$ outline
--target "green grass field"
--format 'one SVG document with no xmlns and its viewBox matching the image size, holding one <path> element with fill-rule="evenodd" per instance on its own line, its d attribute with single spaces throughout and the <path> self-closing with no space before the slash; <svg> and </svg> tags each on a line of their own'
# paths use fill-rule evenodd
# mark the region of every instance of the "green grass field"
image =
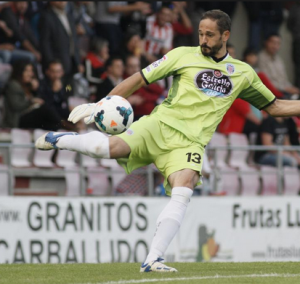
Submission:
<svg viewBox="0 0 300 284">
<path fill-rule="evenodd" d="M 242 284 L 246 283 L 257 284 L 275 284 L 279 283 L 290 284 L 300 284 L 300 263 L 296 262 L 274 263 L 261 262 L 259 263 L 172 263 L 172 265 L 180 271 L 176 273 L 140 273 L 139 268 L 140 264 L 136 263 L 90 264 L 20 264 L 0 265 L 0 283 L 5 284 L 88 284 L 109 284 L 154 283 L 177 283 L 195 283 Z"/>
</svg>

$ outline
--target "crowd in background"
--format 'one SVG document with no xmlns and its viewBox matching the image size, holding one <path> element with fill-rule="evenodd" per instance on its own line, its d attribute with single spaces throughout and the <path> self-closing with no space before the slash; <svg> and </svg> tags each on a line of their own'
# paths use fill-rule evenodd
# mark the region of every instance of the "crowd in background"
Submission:
<svg viewBox="0 0 300 284">
<path fill-rule="evenodd" d="M 103 98 L 121 81 L 160 58 L 170 50 L 179 46 L 198 46 L 198 23 L 203 12 L 212 9 L 220 9 L 233 16 L 237 3 L 231 1 L 181 2 L 143 1 L 94 2 L 88 1 L 67 2 L 61 1 L 36 1 L 8 2 L 0 1 L 0 92 L 2 103 L 0 114 L 0 124 L 2 128 L 15 128 L 55 130 L 62 129 L 78 131 L 85 126 L 81 123 L 74 125 L 66 121 L 72 108 L 72 98 L 81 98 L 88 102 L 96 102 Z M 240 59 L 251 65 L 264 84 L 274 93 L 277 98 L 293 100 L 300 99 L 300 3 L 295 1 L 275 2 L 256 2 L 244 1 L 249 23 L 248 46 Z M 237 98 L 219 126 L 218 131 L 224 134 L 233 132 L 246 134 L 252 144 L 265 145 L 299 145 L 300 118 L 272 118 L 254 108 L 246 102 Z M 133 106 L 136 120 L 145 115 L 150 114 L 154 107 L 164 101 L 173 78 L 166 78 L 136 91 L 128 99 Z M 293 54 L 295 82 L 291 82 L 287 75 L 285 63 L 278 54 L 281 43 L 279 29 L 284 20 L 284 9 L 288 11 L 287 25 L 293 37 Z M 258 152 L 254 158 L 257 163 L 276 166 L 276 154 L 272 152 Z M 284 153 L 283 165 L 300 166 L 300 156 L 297 151 Z M 229 43 L 227 51 L 235 58 L 235 47 Z"/>
</svg>

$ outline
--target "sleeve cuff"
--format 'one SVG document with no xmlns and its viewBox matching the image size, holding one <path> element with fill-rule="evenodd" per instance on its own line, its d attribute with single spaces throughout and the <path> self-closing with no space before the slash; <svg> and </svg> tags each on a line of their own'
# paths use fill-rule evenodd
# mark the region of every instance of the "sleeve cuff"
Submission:
<svg viewBox="0 0 300 284">
<path fill-rule="evenodd" d="M 143 73 L 141 69 L 140 73 L 144 80 L 147 85 L 149 85 L 149 83 Z"/>
<path fill-rule="evenodd" d="M 276 100 L 276 96 L 273 100 L 258 110 L 262 110 L 274 103 Z"/>
</svg>

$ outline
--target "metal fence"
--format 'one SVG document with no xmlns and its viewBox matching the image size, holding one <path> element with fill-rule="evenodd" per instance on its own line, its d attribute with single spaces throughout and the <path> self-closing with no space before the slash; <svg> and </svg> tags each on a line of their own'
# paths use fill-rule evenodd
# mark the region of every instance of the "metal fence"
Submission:
<svg viewBox="0 0 300 284">
<path fill-rule="evenodd" d="M 66 172 L 71 173 L 79 173 L 80 177 L 80 190 L 81 196 L 85 196 L 87 184 L 86 183 L 87 173 L 87 169 L 83 166 L 82 161 L 82 154 L 78 154 L 78 169 L 54 168 L 33 167 L 29 168 L 15 167 L 11 164 L 12 150 L 14 148 L 30 148 L 35 149 L 34 143 L 28 144 L 22 144 L 0 143 L 0 150 L 4 150 L 6 156 L 4 160 L 6 165 L 7 165 L 7 169 L 0 168 L 0 173 L 3 172 L 8 173 L 8 179 L 9 195 L 13 195 L 14 188 L 13 187 L 13 181 L 15 176 L 38 177 L 65 177 Z M 152 166 L 148 166 L 145 170 L 140 169 L 139 174 L 147 174 L 148 195 L 153 197 L 154 193 L 154 175 L 155 171 Z M 105 173 L 111 182 L 112 172 L 116 173 L 122 173 L 125 171 L 121 169 L 112 169 L 108 167 L 103 167 L 99 166 L 95 172 Z M 112 184 L 110 184 L 110 195 L 113 195 L 112 190 Z M 93 169 L 89 169 L 89 173 L 93 173 Z"/>
<path fill-rule="evenodd" d="M 300 151 L 300 146 L 262 146 L 258 145 L 238 146 L 232 146 L 229 145 L 225 146 L 221 146 L 207 147 L 207 151 L 208 150 L 212 152 L 212 161 L 213 173 L 218 176 L 218 170 L 219 170 L 216 166 L 218 157 L 217 156 L 217 150 L 236 151 L 249 151 L 247 152 L 254 151 L 273 151 L 277 152 L 277 161 L 276 159 L 277 165 L 276 167 L 277 171 L 277 193 L 282 195 L 283 191 L 283 164 L 282 159 L 284 151 Z M 239 173 L 244 174 L 252 174 L 254 172 L 241 169 L 239 169 Z M 263 174 L 273 174 L 273 172 L 264 171 Z M 214 182 L 213 188 L 216 192 L 216 184 Z M 260 164 L 256 164 L 257 167 L 261 166 Z M 222 170 L 223 173 L 226 173 L 226 170 Z"/>
<path fill-rule="evenodd" d="M 22 144 L 0 143 L 0 149 L 3 154 L 3 149 L 7 154 L 5 164 L 7 165 L 7 169 L 0 169 L 0 173 L 4 172 L 8 173 L 9 181 L 9 194 L 13 196 L 13 180 L 16 176 L 41 177 L 64 177 L 66 169 L 33 167 L 29 168 L 13 167 L 11 163 L 12 148 L 34 148 L 34 144 Z M 283 190 L 282 188 L 283 168 L 282 159 L 283 151 L 300 151 L 300 146 L 214 146 L 208 146 L 205 150 L 210 152 L 212 159 L 211 163 L 213 172 L 216 176 L 219 169 L 215 166 L 218 158 L 217 151 L 221 150 L 230 151 L 242 150 L 243 151 L 276 151 L 278 155 L 277 156 L 277 188 L 278 194 L 282 194 Z M 67 170 L 70 172 L 79 172 L 80 176 L 80 192 L 82 196 L 86 195 L 86 184 L 87 170 L 82 164 L 82 156 L 80 153 L 79 157 L 78 170 Z M 147 166 L 145 170 L 139 173 L 143 173 L 147 174 L 148 196 L 154 196 L 154 175 L 155 171 L 152 166 Z M 101 168 L 101 172 L 105 173 L 108 177 L 108 178 L 112 176 L 112 169 L 108 168 Z M 242 169 L 238 172 L 245 174 L 251 174 L 253 173 Z M 213 191 L 216 191 L 216 185 L 214 182 L 213 187 Z M 113 169 L 115 171 L 122 172 L 122 170 Z M 226 169 L 221 171 L 226 174 Z M 264 174 L 268 174 L 268 172 L 264 172 Z"/>
</svg>

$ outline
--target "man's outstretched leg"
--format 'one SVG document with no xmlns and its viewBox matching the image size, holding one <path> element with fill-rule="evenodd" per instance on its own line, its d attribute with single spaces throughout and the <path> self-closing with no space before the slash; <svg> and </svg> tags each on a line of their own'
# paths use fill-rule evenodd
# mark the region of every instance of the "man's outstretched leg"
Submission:
<svg viewBox="0 0 300 284">
<path fill-rule="evenodd" d="M 65 150 L 75 151 L 94 158 L 110 158 L 114 159 L 118 158 L 127 157 L 130 152 L 130 148 L 127 143 L 118 137 L 114 136 L 109 137 L 102 133 L 98 131 L 94 131 L 84 134 L 79 134 L 72 132 L 49 132 L 43 135 L 36 140 L 35 146 L 37 149 L 44 150 L 58 149 Z"/>
<path fill-rule="evenodd" d="M 169 177 L 169 181 L 172 187 L 171 199 L 159 216 L 157 220 L 157 225 L 156 230 L 150 249 L 149 253 L 145 261 L 140 268 L 140 272 L 177 272 L 176 268 L 169 267 L 162 263 L 162 257 L 170 243 L 178 231 L 183 220 L 188 204 L 193 193 L 192 187 L 193 189 L 199 178 L 199 173 L 189 169 L 185 169 L 174 173 Z"/>
</svg>

